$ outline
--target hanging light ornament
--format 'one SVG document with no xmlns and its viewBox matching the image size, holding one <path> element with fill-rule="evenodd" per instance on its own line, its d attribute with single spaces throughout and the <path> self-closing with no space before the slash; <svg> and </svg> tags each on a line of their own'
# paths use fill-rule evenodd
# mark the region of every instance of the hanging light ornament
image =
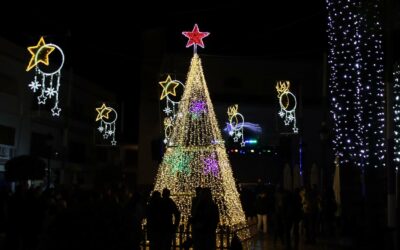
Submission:
<svg viewBox="0 0 400 250">
<path fill-rule="evenodd" d="M 61 109 L 58 105 L 59 101 L 59 95 L 61 72 L 62 66 L 63 68 L 65 58 L 62 50 L 59 46 L 50 43 L 46 44 L 44 39 L 45 38 L 41 37 L 37 45 L 28 47 L 28 50 L 31 55 L 31 58 L 27 67 L 25 71 L 31 71 L 34 67 L 35 73 L 34 78 L 29 85 L 30 89 L 35 93 L 38 91 L 41 94 L 37 97 L 38 101 L 38 104 L 46 104 L 47 99 L 54 99 L 54 105 L 51 110 L 53 116 L 59 116 Z M 50 56 L 52 53 L 54 56 L 54 51 L 58 51 L 61 58 L 58 66 L 50 65 Z"/>
<path fill-rule="evenodd" d="M 297 101 L 295 95 L 289 90 L 290 86 L 290 82 L 288 81 L 278 81 L 276 87 L 277 93 L 278 91 L 278 96 L 280 107 L 279 116 L 284 119 L 284 125 L 289 126 L 291 122 L 293 125 L 292 129 L 294 133 L 298 133 L 298 129 L 296 125 L 296 117 L 295 113 L 297 105 Z"/>
<path fill-rule="evenodd" d="M 245 122 L 244 121 L 244 116 L 240 113 L 238 111 L 238 105 L 236 104 L 229 107 L 227 112 L 229 120 L 228 131 L 229 135 L 233 138 L 234 142 L 238 142 L 240 139 L 241 143 L 241 148 L 245 146 L 244 134 L 243 130 Z"/>
<path fill-rule="evenodd" d="M 111 138 L 111 145 L 115 146 L 116 144 L 115 136 L 116 132 L 116 123 L 118 116 L 116 110 L 111 107 L 107 107 L 105 103 L 103 103 L 100 108 L 96 108 L 97 113 L 96 122 L 100 121 L 99 127 L 97 128 L 100 133 L 103 134 L 103 138 L 106 139 Z"/>
<path fill-rule="evenodd" d="M 176 90 L 180 85 L 183 89 L 185 87 L 183 83 L 181 81 L 177 80 L 172 80 L 171 76 L 169 74 L 166 79 L 164 81 L 160 81 L 159 84 L 161 85 L 162 89 L 160 100 L 161 100 L 165 99 L 166 103 L 166 105 L 163 111 L 167 117 L 164 118 L 164 135 L 165 133 L 164 143 L 167 144 L 169 140 L 170 136 L 170 132 L 172 131 L 175 119 L 177 115 L 178 105 L 179 107 L 179 101 L 174 100 L 169 96 L 175 96 L 176 98 L 177 92 L 176 94 Z"/>
</svg>

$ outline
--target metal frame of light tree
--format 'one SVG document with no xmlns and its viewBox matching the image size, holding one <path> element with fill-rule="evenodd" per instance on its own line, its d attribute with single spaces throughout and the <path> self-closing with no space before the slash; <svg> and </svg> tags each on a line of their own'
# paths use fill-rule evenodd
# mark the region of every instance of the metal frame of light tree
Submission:
<svg viewBox="0 0 400 250">
<path fill-rule="evenodd" d="M 375 167 L 385 166 L 384 109 L 385 104 L 384 93 L 383 70 L 382 28 L 379 18 L 379 8 L 382 1 L 378 0 L 365 1 L 359 0 L 350 1 L 334 0 L 326 0 L 328 15 L 328 34 L 329 50 L 328 61 L 330 68 L 329 86 L 331 98 L 331 112 L 334 122 L 333 126 L 334 132 L 333 147 L 341 165 L 355 165 L 364 171 L 366 167 L 371 166 Z"/>
<path fill-rule="evenodd" d="M 41 95 L 37 97 L 39 106 L 41 104 L 46 104 L 47 99 L 54 98 L 54 105 L 51 110 L 53 116 L 59 116 L 61 111 L 58 105 L 59 101 L 59 90 L 61 85 L 60 81 L 61 75 L 61 70 L 64 64 L 65 57 L 62 50 L 59 46 L 50 43 L 46 44 L 44 39 L 45 38 L 41 37 L 37 45 L 28 47 L 28 50 L 31 55 L 31 58 L 27 67 L 25 71 L 29 71 L 34 68 L 35 70 L 34 80 L 28 85 L 33 92 L 39 91 Z M 49 66 L 50 64 L 49 55 L 55 51 L 58 51 L 61 57 L 61 61 L 59 66 L 54 70 L 49 72 L 40 67 L 43 65 Z"/>
<path fill-rule="evenodd" d="M 184 218 L 188 218 L 190 214 L 191 202 L 196 186 L 209 187 L 218 206 L 220 215 L 220 223 L 233 227 L 246 225 L 246 221 L 225 147 L 207 87 L 200 58 L 197 53 L 197 45 L 204 47 L 202 40 L 209 33 L 199 32 L 197 24 L 192 32 L 182 33 L 189 38 L 188 44 L 194 45 L 194 53 L 187 76 L 184 93 L 180 102 L 177 116 L 170 140 L 157 174 L 154 189 L 160 191 L 164 188 L 170 189 L 172 198 L 177 204 Z M 239 237 L 244 238 L 248 237 L 249 233 L 245 229 Z"/>
</svg>

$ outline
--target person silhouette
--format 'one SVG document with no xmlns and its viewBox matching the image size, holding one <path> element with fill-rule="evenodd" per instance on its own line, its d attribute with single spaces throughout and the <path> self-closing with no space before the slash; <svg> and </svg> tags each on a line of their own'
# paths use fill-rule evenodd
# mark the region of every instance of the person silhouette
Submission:
<svg viewBox="0 0 400 250">
<path fill-rule="evenodd" d="M 192 228 L 193 236 L 194 250 L 216 250 L 216 232 L 217 226 L 219 222 L 219 212 L 218 207 L 212 198 L 211 188 L 203 188 L 197 206 L 193 209 Z"/>
<path fill-rule="evenodd" d="M 174 238 L 175 234 L 180 222 L 180 218 L 181 214 L 177 207 L 176 203 L 170 198 L 170 189 L 164 188 L 162 192 L 162 197 L 161 208 L 160 206 L 159 211 L 161 218 L 159 225 L 161 230 L 161 249 L 170 250 L 173 238 Z"/>
</svg>

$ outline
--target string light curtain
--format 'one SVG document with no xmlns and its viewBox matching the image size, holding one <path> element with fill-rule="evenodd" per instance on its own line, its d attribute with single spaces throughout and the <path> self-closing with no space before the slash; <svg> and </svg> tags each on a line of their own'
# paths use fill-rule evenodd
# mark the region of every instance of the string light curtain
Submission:
<svg viewBox="0 0 400 250">
<path fill-rule="evenodd" d="M 335 153 L 339 158 L 340 165 L 356 166 L 362 169 L 370 166 L 377 167 L 385 166 L 384 108 L 385 104 L 384 94 L 383 69 L 382 27 L 380 20 L 380 7 L 382 0 L 326 0 L 328 15 L 328 23 L 327 28 L 329 47 L 328 61 L 330 68 L 329 86 L 331 99 L 331 112 L 334 122 L 333 126 L 334 134 L 333 144 Z"/>
</svg>

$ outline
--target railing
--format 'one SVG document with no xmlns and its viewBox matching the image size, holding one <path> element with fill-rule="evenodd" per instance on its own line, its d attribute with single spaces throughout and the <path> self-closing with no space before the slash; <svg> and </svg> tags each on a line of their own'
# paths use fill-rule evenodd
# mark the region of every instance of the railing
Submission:
<svg viewBox="0 0 400 250">
<path fill-rule="evenodd" d="M 218 226 L 216 234 L 216 250 L 226 250 L 230 248 L 232 240 L 235 235 L 247 235 L 249 236 L 241 240 L 243 247 L 243 249 L 247 249 L 250 244 L 250 240 L 254 237 L 254 235 L 256 224 L 252 223 L 240 227 L 233 230 L 228 226 Z M 177 249 L 184 250 L 193 249 L 192 240 L 192 234 L 189 226 L 181 224 L 178 229 L 172 241 L 172 249 Z M 146 225 L 143 225 L 144 238 L 141 243 L 141 249 L 145 250 L 149 249 L 149 241 L 147 235 L 147 230 Z"/>
</svg>

